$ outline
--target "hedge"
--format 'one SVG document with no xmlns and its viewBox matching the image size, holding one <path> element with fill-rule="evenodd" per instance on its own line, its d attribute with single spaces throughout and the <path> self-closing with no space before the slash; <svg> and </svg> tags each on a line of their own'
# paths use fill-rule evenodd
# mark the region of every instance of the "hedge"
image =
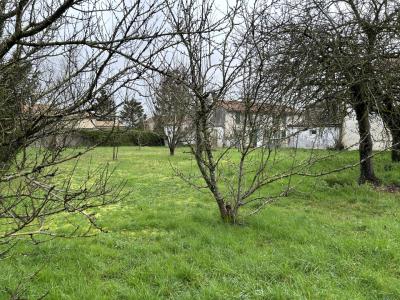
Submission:
<svg viewBox="0 0 400 300">
<path fill-rule="evenodd" d="M 77 146 L 90 146 L 98 144 L 102 146 L 163 146 L 164 144 L 163 138 L 153 132 L 137 130 L 121 130 L 117 131 L 105 130 L 91 130 L 83 129 L 75 132 L 75 140 L 74 144 Z"/>
</svg>

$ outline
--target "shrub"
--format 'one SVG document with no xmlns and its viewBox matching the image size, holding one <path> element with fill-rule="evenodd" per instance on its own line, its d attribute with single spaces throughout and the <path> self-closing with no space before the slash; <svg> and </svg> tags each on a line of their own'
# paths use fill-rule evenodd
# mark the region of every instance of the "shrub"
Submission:
<svg viewBox="0 0 400 300">
<path fill-rule="evenodd" d="M 164 145 L 164 141 L 158 134 L 151 132 L 147 131 L 135 130 L 121 130 L 117 131 L 105 130 L 94 130 L 83 129 L 76 131 L 72 139 L 73 146 L 92 146 L 98 144 L 102 146 L 160 146 Z"/>
</svg>

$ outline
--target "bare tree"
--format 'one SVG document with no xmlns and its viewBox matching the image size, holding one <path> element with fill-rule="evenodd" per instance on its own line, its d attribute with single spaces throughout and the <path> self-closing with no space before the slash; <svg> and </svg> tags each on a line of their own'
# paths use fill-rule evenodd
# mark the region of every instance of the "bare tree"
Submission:
<svg viewBox="0 0 400 300">
<path fill-rule="evenodd" d="M 191 146 L 191 150 L 201 175 L 201 180 L 194 174 L 185 174 L 176 169 L 177 174 L 184 180 L 195 187 L 208 189 L 216 201 L 222 220 L 232 223 L 238 222 L 239 211 L 244 205 L 251 204 L 252 209 L 249 213 L 255 213 L 278 197 L 287 194 L 291 188 L 289 180 L 285 181 L 285 188 L 276 195 L 267 192 L 263 188 L 273 182 L 287 179 L 300 172 L 312 162 L 293 163 L 289 169 L 274 173 L 274 168 L 280 161 L 276 156 L 276 149 L 286 141 L 284 135 L 278 135 L 283 131 L 290 103 L 290 80 L 287 80 L 286 69 L 282 69 L 274 63 L 278 60 L 280 51 L 277 30 L 283 24 L 273 17 L 274 3 L 264 3 L 262 14 L 256 8 L 260 3 L 255 3 L 252 9 L 239 2 L 224 11 L 224 17 L 215 18 L 212 1 L 181 1 L 174 6 L 169 4 L 169 20 L 177 32 L 186 32 L 190 27 L 195 33 L 189 34 L 177 34 L 181 44 L 177 51 L 183 54 L 189 73 L 181 82 L 190 88 L 193 98 L 194 113 L 192 118 L 194 142 Z M 215 127 L 215 112 L 222 106 L 232 106 L 234 102 L 239 108 L 238 123 L 224 134 L 229 136 L 229 141 L 225 148 L 215 152 L 213 142 L 218 132 Z M 199 183 L 205 181 L 205 186 Z"/>
<path fill-rule="evenodd" d="M 111 170 L 107 167 L 89 167 L 86 176 L 79 175 L 79 157 L 93 148 L 75 150 L 67 149 L 71 135 L 87 118 L 96 117 L 97 99 L 102 98 L 102 91 L 106 90 L 109 96 L 118 99 L 124 90 L 131 90 L 146 71 L 145 65 L 160 51 L 169 45 L 170 37 L 174 34 L 164 29 L 161 11 L 165 6 L 162 2 L 143 3 L 139 1 L 128 3 L 124 1 L 83 1 L 79 0 L 35 1 L 13 1 L 1 0 L 0 5 L 0 131 L 0 245 L 7 251 L 17 240 L 27 237 L 38 243 L 44 237 L 83 235 L 90 233 L 90 228 L 97 227 L 92 208 L 115 202 L 121 194 L 122 184 L 110 185 Z M 53 218 L 61 215 L 70 226 L 69 232 L 52 230 Z M 76 221 L 78 215 L 88 220 L 89 231 L 82 230 Z M 51 140 L 52 147 L 48 147 Z"/>
<path fill-rule="evenodd" d="M 307 95 L 313 95 L 314 101 L 327 101 L 335 103 L 344 103 L 354 111 L 358 124 L 358 129 L 360 136 L 359 146 L 360 160 L 360 184 L 367 182 L 378 184 L 379 180 L 375 174 L 373 166 L 373 142 L 371 136 L 371 129 L 370 116 L 379 106 L 381 110 L 380 114 L 388 109 L 393 102 L 391 97 L 384 96 L 391 90 L 385 66 L 389 60 L 398 57 L 397 41 L 398 37 L 398 16 L 399 6 L 397 1 L 364 1 L 342 0 L 328 1 L 311 0 L 291 3 L 288 7 L 294 14 L 291 22 L 283 32 L 288 36 L 285 47 L 287 60 L 291 62 L 294 70 L 294 76 L 298 82 L 298 90 Z M 390 121 L 385 123 L 390 127 Z"/>
</svg>

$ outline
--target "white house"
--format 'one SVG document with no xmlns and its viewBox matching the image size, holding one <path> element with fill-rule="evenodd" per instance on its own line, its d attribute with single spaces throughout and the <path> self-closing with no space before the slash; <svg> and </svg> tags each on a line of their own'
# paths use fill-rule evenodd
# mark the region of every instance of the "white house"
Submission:
<svg viewBox="0 0 400 300">
<path fill-rule="evenodd" d="M 286 126 L 287 119 L 291 117 L 292 111 L 287 107 L 262 104 L 258 106 L 254 105 L 250 110 L 251 118 L 256 118 L 257 126 L 257 130 L 250 135 L 255 147 L 273 143 L 276 145 L 282 146 L 285 144 Z M 218 103 L 211 121 L 213 133 L 213 144 L 218 147 L 233 146 L 238 143 L 238 132 L 242 131 L 245 113 L 245 104 L 240 101 L 222 101 Z"/>
<path fill-rule="evenodd" d="M 340 133 L 340 127 L 316 127 L 312 128 L 296 127 L 287 127 L 288 147 L 294 148 L 311 149 L 321 149 L 334 148 L 337 144 L 339 139 Z"/>
<path fill-rule="evenodd" d="M 370 115 L 371 132 L 371 136 L 373 141 L 373 150 L 383 150 L 391 148 L 391 137 L 390 133 L 384 125 L 384 124 L 380 116 L 376 115 Z M 343 124 L 342 143 L 345 148 L 351 150 L 358 149 L 358 145 L 360 138 L 358 130 L 358 123 L 355 116 L 355 112 L 350 112 L 350 114 L 345 117 Z"/>
<path fill-rule="evenodd" d="M 323 149 L 333 148 L 340 144 L 344 149 L 353 150 L 358 149 L 360 138 L 358 127 L 358 123 L 354 111 L 349 110 L 344 118 L 340 118 L 341 120 L 333 121 L 329 118 L 326 119 L 314 124 L 310 123 L 306 124 L 293 124 L 288 126 L 287 131 L 289 137 L 288 146 L 290 147 Z M 370 115 L 371 133 L 373 144 L 373 150 L 384 150 L 389 148 L 391 144 L 391 138 L 390 134 L 386 129 L 381 118 L 377 115 Z"/>
<path fill-rule="evenodd" d="M 279 146 L 284 147 L 311 149 L 325 149 L 334 148 L 340 145 L 345 149 L 353 150 L 358 149 L 360 137 L 358 131 L 358 123 L 353 111 L 349 110 L 344 118 L 328 111 L 323 113 L 317 109 L 312 109 L 308 111 L 296 111 L 287 107 L 269 106 L 265 104 L 260 115 L 266 118 L 264 121 L 265 127 L 262 126 L 263 122 L 260 122 L 260 127 L 256 139 L 255 145 L 260 146 L 265 144 L 261 133 L 272 129 L 276 131 L 273 138 Z M 235 141 L 235 131 L 243 123 L 244 104 L 239 101 L 221 101 L 216 109 L 212 120 L 214 136 L 214 144 L 219 147 L 232 145 Z M 371 131 L 374 150 L 384 150 L 389 148 L 391 144 L 391 137 L 382 120 L 378 115 L 370 115 Z M 267 138 L 271 141 L 271 135 Z M 278 119 L 279 125 L 275 124 Z"/>
<path fill-rule="evenodd" d="M 262 107 L 255 107 L 259 119 L 257 132 L 251 137 L 255 146 L 272 145 L 282 147 L 310 149 L 327 149 L 339 147 L 339 145 L 345 149 L 353 150 L 358 149 L 360 137 L 358 131 L 358 124 L 354 112 L 348 111 L 345 118 L 338 116 L 328 111 L 323 111 L 316 109 L 302 110 L 296 111 L 288 107 L 276 105 L 276 106 L 263 104 Z M 240 101 L 220 101 L 215 109 L 210 121 L 212 133 L 212 142 L 214 146 L 219 147 L 235 146 L 238 142 L 238 132 L 242 129 L 245 107 L 244 103 Z M 372 139 L 374 143 L 374 150 L 381 150 L 388 149 L 391 144 L 391 139 L 390 134 L 386 129 L 380 117 L 373 114 L 370 118 Z M 192 138 L 189 142 L 193 142 Z"/>
</svg>

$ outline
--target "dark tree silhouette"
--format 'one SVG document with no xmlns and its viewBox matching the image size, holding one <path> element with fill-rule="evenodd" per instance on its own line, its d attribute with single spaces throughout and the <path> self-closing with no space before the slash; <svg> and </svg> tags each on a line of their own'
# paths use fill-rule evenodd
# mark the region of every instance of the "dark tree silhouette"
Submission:
<svg viewBox="0 0 400 300">
<path fill-rule="evenodd" d="M 137 101 L 132 99 L 133 100 L 128 100 L 123 103 L 122 110 L 120 116 L 121 120 L 126 124 L 128 128 L 143 129 L 143 125 L 144 121 L 146 118 L 143 107 L 141 103 Z"/>
<path fill-rule="evenodd" d="M 106 90 L 102 89 L 99 93 L 98 97 L 95 98 L 93 106 L 93 115 L 97 120 L 106 121 L 111 121 L 115 120 L 116 116 L 116 114 L 117 106 L 114 99 L 113 98 Z"/>
<path fill-rule="evenodd" d="M 168 71 L 166 74 L 162 75 L 160 83 L 155 88 L 153 100 L 154 117 L 156 122 L 156 128 L 161 135 L 165 137 L 170 151 L 170 155 L 174 155 L 177 145 L 181 142 L 187 140 L 191 125 L 193 102 L 191 93 L 189 88 L 185 85 L 184 81 L 187 74 L 183 68 L 177 68 Z"/>
</svg>

